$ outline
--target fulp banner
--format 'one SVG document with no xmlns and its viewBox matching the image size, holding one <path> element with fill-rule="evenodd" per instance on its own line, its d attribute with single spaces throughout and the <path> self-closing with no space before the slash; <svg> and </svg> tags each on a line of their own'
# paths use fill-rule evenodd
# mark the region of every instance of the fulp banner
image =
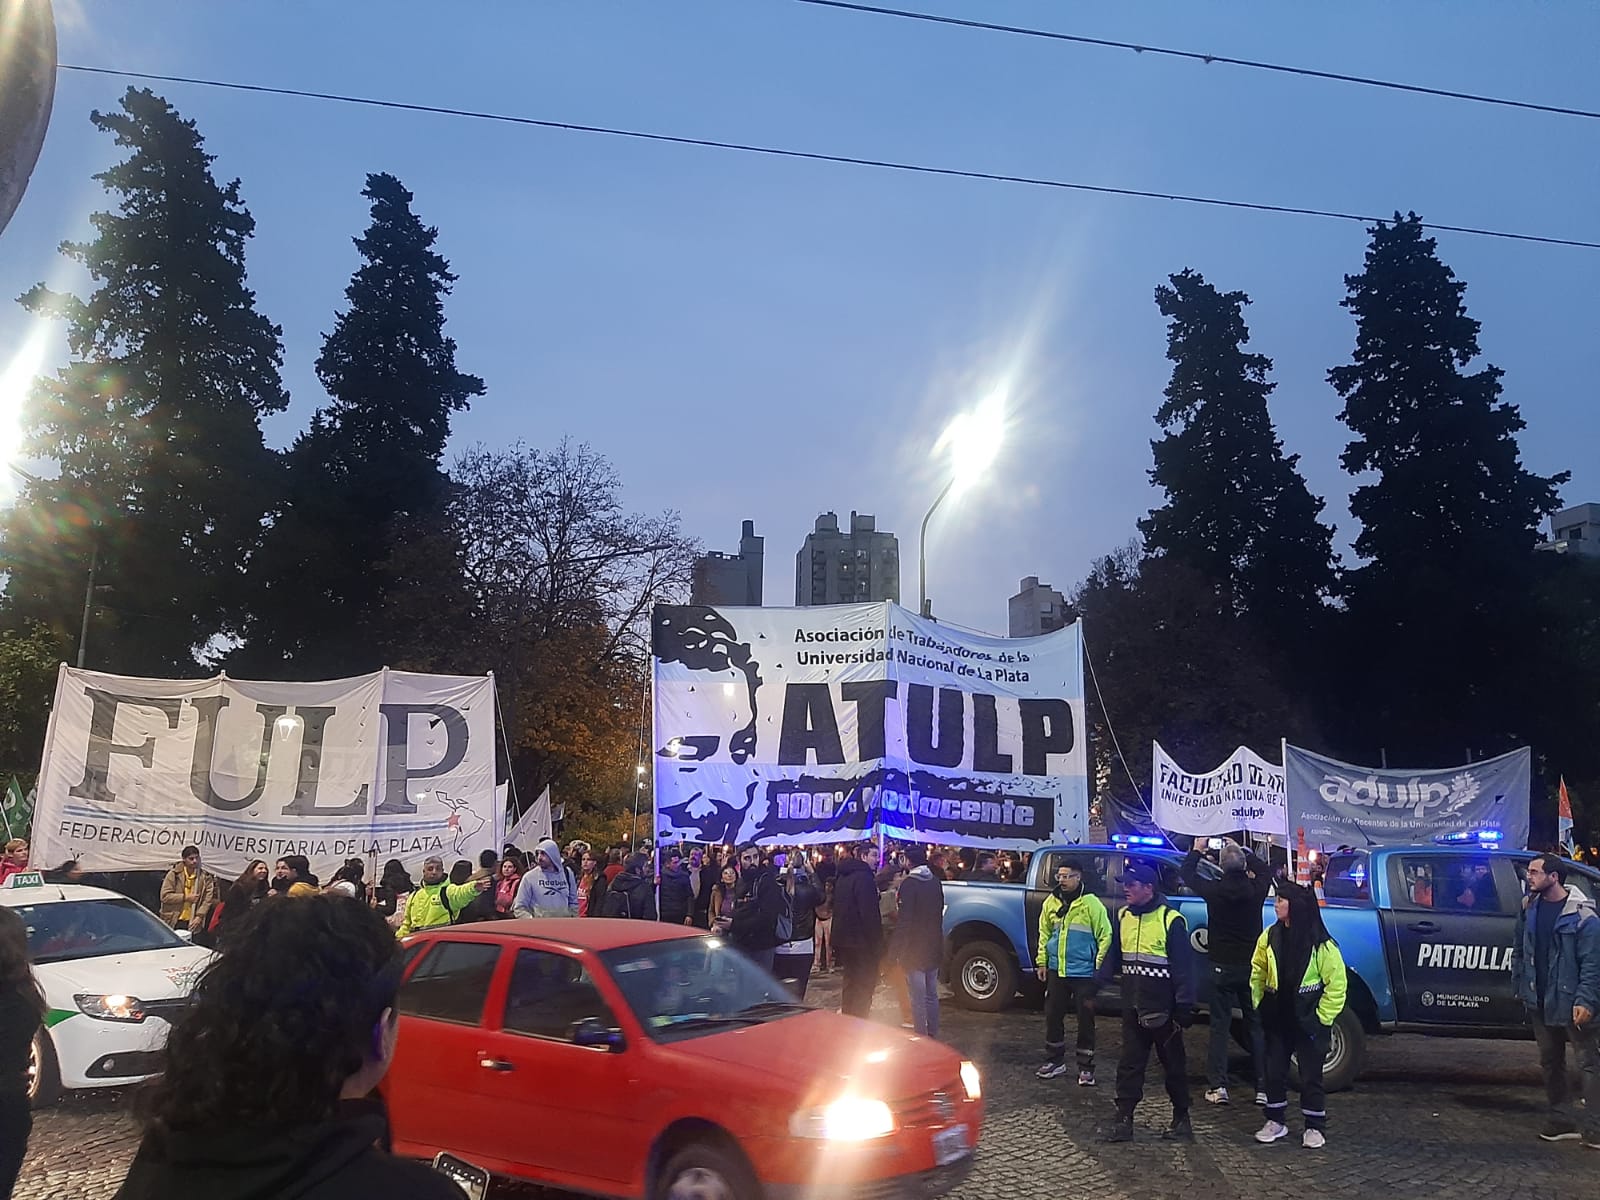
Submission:
<svg viewBox="0 0 1600 1200">
<path fill-rule="evenodd" d="M 325 879 L 347 858 L 398 859 L 414 871 L 429 854 L 470 859 L 496 845 L 493 679 L 386 671 L 344 680 L 304 683 L 129 678 L 62 667 L 49 723 L 34 822 L 34 859 L 47 865 L 75 858 L 89 871 L 166 868 L 191 844 L 201 848 L 204 865 L 226 879 L 254 860 L 303 854 Z"/>
<path fill-rule="evenodd" d="M 1283 768 L 1270 763 L 1246 747 L 1239 747 L 1220 767 L 1205 773 L 1185 772 L 1169 757 L 1159 743 L 1154 743 L 1151 811 L 1155 824 L 1167 832 L 1196 836 L 1218 836 L 1241 830 L 1284 837 L 1288 828 Z"/>
<path fill-rule="evenodd" d="M 1526 747 L 1492 759 L 1437 769 L 1378 769 L 1351 765 L 1285 744 L 1285 771 L 1289 827 L 1296 832 L 1303 827 L 1309 846 L 1425 843 L 1443 835 L 1483 830 L 1496 832 L 1505 846 L 1521 848 L 1528 844 L 1531 753 Z"/>
</svg>

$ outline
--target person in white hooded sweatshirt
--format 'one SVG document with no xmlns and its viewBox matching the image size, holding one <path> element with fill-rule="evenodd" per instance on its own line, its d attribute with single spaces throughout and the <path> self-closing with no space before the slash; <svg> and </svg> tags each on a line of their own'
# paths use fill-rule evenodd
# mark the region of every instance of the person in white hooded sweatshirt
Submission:
<svg viewBox="0 0 1600 1200">
<path fill-rule="evenodd" d="M 576 917 L 578 913 L 578 898 L 576 881 L 571 870 L 564 865 L 557 843 L 547 838 L 539 844 L 535 861 L 524 875 L 514 900 L 513 909 L 515 917 Z"/>
</svg>

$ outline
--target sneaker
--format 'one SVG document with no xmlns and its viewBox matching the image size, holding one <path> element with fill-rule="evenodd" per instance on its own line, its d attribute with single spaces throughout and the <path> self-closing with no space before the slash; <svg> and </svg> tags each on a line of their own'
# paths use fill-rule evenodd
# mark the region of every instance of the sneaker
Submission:
<svg viewBox="0 0 1600 1200">
<path fill-rule="evenodd" d="M 1107 1143 L 1132 1142 L 1134 1136 L 1132 1118 L 1124 1119 L 1119 1118 L 1117 1122 L 1102 1133 L 1100 1140 Z"/>
<path fill-rule="evenodd" d="M 1078 1074 L 1078 1078 L 1077 1082 L 1080 1087 L 1091 1087 L 1096 1086 L 1096 1080 L 1093 1070 L 1080 1070 Z"/>
<path fill-rule="evenodd" d="M 1287 1126 L 1269 1119 L 1260 1130 L 1255 1133 L 1255 1139 L 1262 1144 L 1270 1144 L 1287 1136 L 1288 1132 Z"/>
<path fill-rule="evenodd" d="M 1164 1139 L 1191 1142 L 1195 1140 L 1189 1113 L 1175 1115 L 1171 1126 L 1161 1134 Z"/>
<path fill-rule="evenodd" d="M 1546 1123 L 1539 1135 L 1541 1139 L 1550 1142 L 1570 1140 L 1578 1140 L 1581 1135 L 1575 1123 L 1558 1117 L 1552 1117 Z"/>
<path fill-rule="evenodd" d="M 1265 1107 L 1269 1101 L 1266 1094 L 1263 1090 L 1258 1090 L 1255 1095 L 1254 1103 L 1259 1107 Z"/>
<path fill-rule="evenodd" d="M 1068 1068 L 1064 1062 L 1046 1062 L 1037 1069 L 1036 1076 L 1040 1079 L 1052 1079 L 1060 1077 L 1068 1073 Z"/>
<path fill-rule="evenodd" d="M 1303 1147 L 1311 1149 L 1322 1149 L 1326 1144 L 1325 1135 L 1319 1130 L 1307 1128 L 1303 1133 L 1302 1142 Z"/>
<path fill-rule="evenodd" d="M 1231 1102 L 1226 1086 L 1207 1090 L 1204 1097 L 1206 1102 L 1215 1105 L 1227 1105 Z"/>
</svg>

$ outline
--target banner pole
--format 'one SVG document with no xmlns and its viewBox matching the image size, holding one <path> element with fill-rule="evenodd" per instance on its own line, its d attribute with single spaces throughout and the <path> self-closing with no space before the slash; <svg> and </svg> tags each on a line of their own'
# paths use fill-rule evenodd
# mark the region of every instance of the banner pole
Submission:
<svg viewBox="0 0 1600 1200">
<path fill-rule="evenodd" d="M 503 710 L 498 693 L 498 681 L 491 670 L 489 674 L 494 698 L 494 707 L 502 742 L 505 748 L 508 780 L 512 810 L 516 820 L 522 816 L 514 774 L 514 766 L 512 758 L 512 746 L 504 719 Z M 498 836 L 502 838 L 509 825 L 502 825 Z"/>
</svg>

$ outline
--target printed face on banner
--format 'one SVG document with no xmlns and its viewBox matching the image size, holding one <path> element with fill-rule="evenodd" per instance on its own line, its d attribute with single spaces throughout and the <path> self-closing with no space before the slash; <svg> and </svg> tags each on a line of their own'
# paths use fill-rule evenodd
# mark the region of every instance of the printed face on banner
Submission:
<svg viewBox="0 0 1600 1200">
<path fill-rule="evenodd" d="M 893 606 L 875 604 L 794 610 L 663 607 L 655 615 L 655 726 L 658 835 L 661 840 L 819 842 L 864 837 L 879 821 L 892 835 L 951 843 L 1025 847 L 1085 836 L 1087 805 L 1080 654 L 1076 628 L 1022 642 L 959 634 Z"/>
<path fill-rule="evenodd" d="M 494 842 L 493 680 L 390 672 L 326 683 L 261 683 L 227 680 L 171 681 L 126 678 L 62 668 L 42 770 L 36 840 L 52 862 L 76 857 L 90 871 L 168 867 L 185 844 L 197 845 L 209 869 L 227 874 L 252 861 L 303 853 L 319 875 L 329 874 L 350 857 L 419 865 L 429 853 L 469 859 Z"/>
</svg>

